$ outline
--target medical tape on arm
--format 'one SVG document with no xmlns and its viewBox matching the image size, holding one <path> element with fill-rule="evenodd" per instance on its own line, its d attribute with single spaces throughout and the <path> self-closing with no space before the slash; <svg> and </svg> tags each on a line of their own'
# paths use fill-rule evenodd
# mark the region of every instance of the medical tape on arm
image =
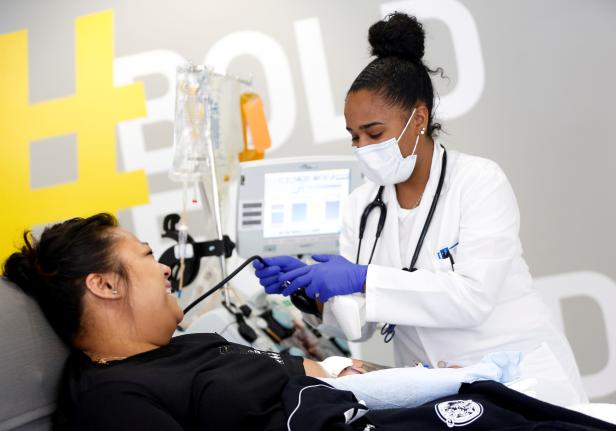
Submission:
<svg viewBox="0 0 616 431">
<path fill-rule="evenodd" d="M 335 378 L 345 369 L 352 366 L 353 362 L 351 358 L 336 356 L 331 356 L 322 361 L 318 363 L 331 378 Z"/>
</svg>

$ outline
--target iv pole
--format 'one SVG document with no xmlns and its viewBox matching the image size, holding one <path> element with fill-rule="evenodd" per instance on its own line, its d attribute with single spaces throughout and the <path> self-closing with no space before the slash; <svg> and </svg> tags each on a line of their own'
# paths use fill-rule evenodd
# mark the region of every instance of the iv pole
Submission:
<svg viewBox="0 0 616 431">
<path fill-rule="evenodd" d="M 218 180 L 216 171 L 213 147 L 213 143 L 211 138 L 211 134 L 208 135 L 208 157 L 211 163 L 210 172 L 213 196 L 212 197 L 214 217 L 215 218 L 216 232 L 217 238 L 222 241 L 223 239 L 223 233 L 221 215 L 218 186 Z M 223 279 L 227 276 L 226 261 L 226 257 L 222 254 L 219 258 L 221 271 Z M 202 201 L 204 205 L 208 202 L 203 181 L 199 181 L 199 189 Z M 230 301 L 228 289 L 228 285 L 226 283 L 225 286 L 222 290 L 224 297 L 225 305 L 230 308 Z"/>
<path fill-rule="evenodd" d="M 212 137 L 211 129 L 207 135 L 208 158 L 210 162 L 210 173 L 212 188 L 212 195 L 213 209 L 215 221 L 217 238 L 223 242 L 223 233 L 218 183 L 218 178 L 216 170 L 216 166 L 214 152 L 214 145 Z M 227 276 L 226 257 L 222 254 L 219 258 L 221 271 L 223 279 Z M 224 74 L 222 76 L 228 79 L 234 79 L 242 84 L 250 86 L 252 83 L 252 79 L 246 80 L 239 77 Z M 202 201 L 204 205 L 208 202 L 205 187 L 203 181 L 199 181 L 199 189 Z M 222 290 L 225 304 L 229 310 L 231 306 L 228 287 L 226 283 Z M 211 70 L 210 73 L 215 74 Z"/>
</svg>

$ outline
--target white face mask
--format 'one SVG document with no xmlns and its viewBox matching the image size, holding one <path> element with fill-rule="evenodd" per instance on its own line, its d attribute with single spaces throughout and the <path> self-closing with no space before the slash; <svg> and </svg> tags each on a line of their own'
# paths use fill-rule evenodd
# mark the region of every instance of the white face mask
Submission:
<svg viewBox="0 0 616 431">
<path fill-rule="evenodd" d="M 403 157 L 398 143 L 411 121 L 415 112 L 414 108 L 412 113 L 403 130 L 398 139 L 392 138 L 379 144 L 372 144 L 359 148 L 354 148 L 354 152 L 358 159 L 362 171 L 366 177 L 375 183 L 383 186 L 397 184 L 410 178 L 416 164 L 417 157 L 415 153 L 419 138 L 418 136 L 411 155 Z"/>
</svg>

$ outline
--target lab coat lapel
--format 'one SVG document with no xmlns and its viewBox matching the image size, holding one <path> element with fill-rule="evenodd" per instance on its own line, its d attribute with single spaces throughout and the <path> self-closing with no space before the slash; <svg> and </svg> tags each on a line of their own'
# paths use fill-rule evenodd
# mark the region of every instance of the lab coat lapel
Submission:
<svg viewBox="0 0 616 431">
<path fill-rule="evenodd" d="M 379 259 L 376 263 L 401 268 L 399 231 L 398 218 L 398 204 L 394 185 L 390 185 L 385 187 L 383 199 L 387 206 L 387 215 L 380 242 Z"/>
<path fill-rule="evenodd" d="M 443 151 L 439 143 L 435 142 L 429 179 L 425 189 L 419 206 L 417 215 L 411 233 L 407 251 L 407 255 L 412 258 L 420 236 L 426 221 L 437 187 L 441 170 L 441 159 Z M 422 260 L 421 257 L 426 251 L 429 236 L 436 228 L 432 222 L 425 239 L 416 264 L 416 268 Z M 410 264 L 410 257 L 408 262 L 403 262 L 404 268 Z"/>
</svg>

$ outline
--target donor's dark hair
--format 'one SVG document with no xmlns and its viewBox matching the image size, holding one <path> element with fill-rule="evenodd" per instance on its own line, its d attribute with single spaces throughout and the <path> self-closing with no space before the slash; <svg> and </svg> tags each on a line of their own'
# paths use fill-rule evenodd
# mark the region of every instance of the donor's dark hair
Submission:
<svg viewBox="0 0 616 431">
<path fill-rule="evenodd" d="M 3 275 L 36 300 L 53 329 L 67 345 L 71 345 L 80 328 L 83 311 L 83 297 L 85 290 L 85 280 L 88 274 L 108 272 L 117 273 L 121 278 L 126 279 L 126 271 L 113 252 L 115 239 L 111 229 L 119 225 L 116 219 L 112 214 L 102 213 L 86 218 L 73 218 L 45 228 L 37 241 L 28 230 L 23 233 L 24 244 L 19 251 L 12 254 L 4 263 Z"/>
</svg>

